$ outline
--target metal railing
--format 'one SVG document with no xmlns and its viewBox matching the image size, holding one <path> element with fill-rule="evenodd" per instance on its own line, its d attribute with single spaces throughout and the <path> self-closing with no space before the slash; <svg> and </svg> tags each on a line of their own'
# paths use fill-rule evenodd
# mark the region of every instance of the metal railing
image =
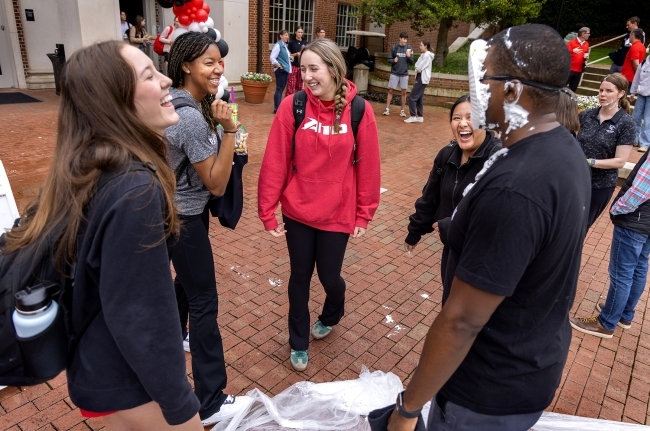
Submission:
<svg viewBox="0 0 650 431">
<path fill-rule="evenodd" d="M 599 46 L 606 44 L 615 40 L 617 40 L 623 38 L 627 36 L 627 34 L 623 34 L 623 35 L 618 36 L 600 43 L 590 46 L 589 50 L 589 54 L 591 54 L 591 50 L 596 47 Z M 586 66 L 588 66 L 609 58 L 608 56 L 589 62 L 586 63 Z"/>
</svg>

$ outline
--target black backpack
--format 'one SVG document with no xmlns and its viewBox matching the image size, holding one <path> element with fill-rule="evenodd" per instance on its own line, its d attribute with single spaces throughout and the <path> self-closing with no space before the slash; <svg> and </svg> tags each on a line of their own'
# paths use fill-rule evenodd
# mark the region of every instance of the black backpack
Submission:
<svg viewBox="0 0 650 431">
<path fill-rule="evenodd" d="M 125 38 L 130 42 L 131 41 L 130 36 L 130 30 L 132 26 L 131 24 L 128 24 L 128 28 L 127 29 L 124 33 Z"/>
<path fill-rule="evenodd" d="M 73 333 L 71 322 L 71 292 L 73 268 L 66 265 L 62 270 L 63 274 L 56 269 L 55 258 L 57 247 L 53 240 L 61 230 L 54 229 L 50 234 L 31 245 L 9 254 L 2 253 L 6 245 L 4 233 L 0 238 L 0 385 L 11 386 L 30 386 L 42 383 L 55 377 L 65 369 L 79 341 L 101 309 L 101 302 L 94 303 L 77 334 Z M 43 332 L 27 340 L 18 340 L 12 318 L 15 307 L 15 293 L 43 285 L 59 306 L 59 312 L 53 324 Z M 95 188 L 95 193 L 113 179 L 129 171 L 140 170 L 152 170 L 139 162 L 133 163 L 115 171 L 106 171 L 102 173 Z M 37 352 L 48 351 L 47 357 L 43 361 L 43 356 Z M 14 227 L 19 225 L 18 219 Z"/>
<path fill-rule="evenodd" d="M 293 94 L 294 135 L 293 133 L 291 161 L 292 161 L 292 170 L 294 174 L 298 170 L 294 162 L 295 148 L 296 148 L 295 135 L 304 120 L 305 115 L 306 95 L 305 90 L 301 90 Z M 356 157 L 357 146 L 356 141 L 359 125 L 365 113 L 365 100 L 356 94 L 351 103 L 351 124 L 354 140 L 354 144 L 353 149 L 354 155 L 352 164 L 355 165 L 361 160 Z"/>
<path fill-rule="evenodd" d="M 234 157 L 230 178 L 223 196 L 211 196 L 208 205 L 212 216 L 218 218 L 221 226 L 234 230 L 243 212 L 243 181 L 242 176 L 244 167 L 248 161 L 248 154 L 240 154 Z M 185 157 L 178 166 L 175 171 L 177 183 L 184 173 L 188 185 L 192 185 L 191 177 L 188 168 L 191 162 L 186 154 Z M 182 98 L 176 98 L 171 101 L 176 110 L 185 107 L 190 107 L 197 110 L 196 106 Z M 214 134 L 217 138 L 219 146 L 222 144 L 218 134 Z"/>
</svg>

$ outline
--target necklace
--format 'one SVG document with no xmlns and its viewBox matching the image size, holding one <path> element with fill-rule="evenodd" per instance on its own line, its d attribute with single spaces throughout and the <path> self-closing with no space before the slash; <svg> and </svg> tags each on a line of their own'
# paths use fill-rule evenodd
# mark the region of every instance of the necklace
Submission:
<svg viewBox="0 0 650 431">
<path fill-rule="evenodd" d="M 185 92 L 189 95 L 191 96 L 192 100 L 196 102 L 196 100 L 192 94 L 186 89 L 183 87 L 181 88 L 177 88 L 180 90 Z"/>
</svg>

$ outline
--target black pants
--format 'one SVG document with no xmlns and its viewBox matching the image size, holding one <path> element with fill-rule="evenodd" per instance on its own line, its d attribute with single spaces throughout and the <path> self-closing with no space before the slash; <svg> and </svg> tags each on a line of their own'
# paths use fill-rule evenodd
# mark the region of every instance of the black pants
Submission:
<svg viewBox="0 0 650 431">
<path fill-rule="evenodd" d="M 223 392 L 227 383 L 222 338 L 217 324 L 218 302 L 213 254 L 208 234 L 209 230 L 209 211 L 207 207 L 201 215 L 181 217 L 182 225 L 179 239 L 173 250 L 172 261 L 176 272 L 175 287 L 182 329 L 184 336 L 189 313 L 189 330 L 195 393 L 201 404 L 199 412 L 201 419 L 206 419 L 218 411 L 227 397 Z"/>
<path fill-rule="evenodd" d="M 423 97 L 424 91 L 427 86 L 426 84 L 422 84 L 421 73 L 418 73 L 416 76 L 415 83 L 409 96 L 409 111 L 411 117 L 423 117 Z"/>
<path fill-rule="evenodd" d="M 588 230 L 601 214 L 607 206 L 615 190 L 615 186 L 610 188 L 598 189 L 591 189 L 591 198 L 588 219 Z"/>
<path fill-rule="evenodd" d="M 568 85 L 571 90 L 575 93 L 576 92 L 579 85 L 582 74 L 583 73 L 579 72 L 570 71 L 570 74 L 568 80 Z"/>
<path fill-rule="evenodd" d="M 293 350 L 307 350 L 309 345 L 310 326 L 309 297 L 311 280 L 315 266 L 317 267 L 318 277 L 326 293 L 326 297 L 321 314 L 319 318 L 323 325 L 330 326 L 337 325 L 344 314 L 344 308 L 346 284 L 341 275 L 341 271 L 349 234 L 319 230 L 283 216 L 287 232 L 286 237 L 290 260 L 291 273 L 288 286 L 289 308 L 289 344 Z"/>
</svg>

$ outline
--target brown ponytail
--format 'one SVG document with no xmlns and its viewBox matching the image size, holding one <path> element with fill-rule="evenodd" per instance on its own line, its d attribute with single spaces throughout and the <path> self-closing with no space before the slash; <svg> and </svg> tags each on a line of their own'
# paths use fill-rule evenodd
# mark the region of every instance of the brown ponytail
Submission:
<svg viewBox="0 0 650 431">
<path fill-rule="evenodd" d="M 346 102 L 345 98 L 347 93 L 347 85 L 345 81 L 343 81 L 336 93 L 334 101 L 335 110 L 335 114 L 334 133 L 339 133 L 341 115 Z"/>
</svg>

